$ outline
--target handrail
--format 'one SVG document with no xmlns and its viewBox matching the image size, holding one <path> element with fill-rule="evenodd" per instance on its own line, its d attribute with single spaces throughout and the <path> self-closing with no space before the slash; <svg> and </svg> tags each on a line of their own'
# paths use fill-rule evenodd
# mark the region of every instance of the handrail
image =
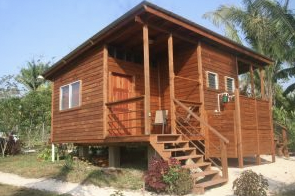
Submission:
<svg viewBox="0 0 295 196">
<path fill-rule="evenodd" d="M 194 82 L 198 82 L 196 83 L 200 84 L 200 81 L 198 80 L 193 79 L 179 76 L 175 76 L 173 77 L 177 78 L 190 81 Z"/>
<path fill-rule="evenodd" d="M 274 121 L 274 125 L 275 124 L 281 127 L 282 128 L 286 129 L 287 132 L 288 130 L 288 128 L 287 127 L 283 125 L 278 122 Z"/>
<path fill-rule="evenodd" d="M 209 130 L 221 140 L 227 144 L 229 143 L 229 140 L 226 138 L 215 129 L 203 120 L 193 112 L 187 109 L 187 107 L 182 103 L 176 99 L 174 99 L 174 102 L 178 104 L 180 106 L 187 112 L 192 116 L 197 119 L 200 123 L 209 128 Z"/>
<path fill-rule="evenodd" d="M 105 105 L 109 107 L 122 104 L 128 104 L 128 103 L 140 101 L 144 99 L 144 95 L 139 96 L 130 98 L 117 101 L 105 103 L 107 104 Z"/>
</svg>

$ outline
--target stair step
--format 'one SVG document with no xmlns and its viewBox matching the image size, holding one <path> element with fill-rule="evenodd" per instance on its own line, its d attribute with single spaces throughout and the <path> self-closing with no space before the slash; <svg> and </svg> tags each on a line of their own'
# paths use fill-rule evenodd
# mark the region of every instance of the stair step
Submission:
<svg viewBox="0 0 295 196">
<path fill-rule="evenodd" d="M 207 170 L 209 171 L 205 171 L 191 174 L 192 177 L 195 178 L 206 176 L 217 174 L 220 172 L 216 170 Z"/>
<path fill-rule="evenodd" d="M 156 143 L 161 144 L 167 144 L 171 143 L 173 144 L 176 143 L 174 144 L 184 143 L 188 143 L 188 141 L 159 141 Z"/>
<path fill-rule="evenodd" d="M 179 160 L 183 160 L 197 158 L 201 158 L 204 156 L 202 155 L 187 155 L 189 156 L 185 156 L 171 157 L 176 159 Z"/>
<path fill-rule="evenodd" d="M 217 179 L 216 179 L 200 183 L 197 184 L 193 187 L 197 188 L 200 187 L 205 188 L 220 184 L 226 183 L 227 181 L 227 179 L 221 178 Z"/>
<path fill-rule="evenodd" d="M 182 151 L 186 151 L 195 150 L 195 148 L 173 148 L 169 149 L 165 149 L 162 151 L 169 152 Z"/>
<path fill-rule="evenodd" d="M 181 166 L 184 168 L 191 169 L 195 169 L 201 167 L 207 166 L 211 166 L 211 163 L 209 162 L 200 162 L 202 163 L 198 163 L 186 165 Z"/>
<path fill-rule="evenodd" d="M 181 136 L 183 134 L 157 134 L 157 136 Z"/>
</svg>

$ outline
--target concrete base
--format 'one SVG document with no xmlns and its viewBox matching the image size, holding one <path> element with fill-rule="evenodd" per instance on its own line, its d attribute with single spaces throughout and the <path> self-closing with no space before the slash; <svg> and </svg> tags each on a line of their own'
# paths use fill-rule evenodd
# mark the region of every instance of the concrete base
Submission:
<svg viewBox="0 0 295 196">
<path fill-rule="evenodd" d="M 78 154 L 79 158 L 88 159 L 89 157 L 89 147 L 87 146 L 79 146 L 78 149 Z"/>
<path fill-rule="evenodd" d="M 108 147 L 109 153 L 108 152 L 109 161 L 109 167 L 120 167 L 120 147 L 118 146 L 110 146 Z"/>
<path fill-rule="evenodd" d="M 160 156 L 151 145 L 148 145 L 147 149 L 148 163 L 149 164 L 153 157 L 160 157 Z"/>
</svg>

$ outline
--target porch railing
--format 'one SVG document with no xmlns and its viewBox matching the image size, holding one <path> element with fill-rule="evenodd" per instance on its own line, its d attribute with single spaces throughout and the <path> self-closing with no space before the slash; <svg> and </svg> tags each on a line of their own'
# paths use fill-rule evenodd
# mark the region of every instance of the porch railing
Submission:
<svg viewBox="0 0 295 196">
<path fill-rule="evenodd" d="M 108 109 L 107 120 L 108 120 L 107 125 L 107 136 L 115 136 L 138 135 L 142 135 L 144 131 L 144 113 L 143 106 L 144 96 L 142 95 L 143 96 L 134 97 L 126 99 L 106 103 L 106 105 Z"/>
<path fill-rule="evenodd" d="M 222 171 L 222 176 L 227 179 L 228 177 L 228 171 L 227 150 L 227 145 L 230 141 L 222 135 L 215 129 L 202 119 L 196 114 L 192 111 L 184 104 L 180 101 L 176 99 L 174 99 L 174 103 L 178 106 L 179 106 L 192 118 L 198 121 L 213 134 L 219 138 L 219 144 L 212 144 L 216 150 L 220 151 L 220 157 L 215 157 L 214 159 L 210 157 L 206 157 L 206 154 L 205 149 L 207 150 L 204 143 L 200 140 L 196 140 L 197 143 L 195 143 L 191 140 L 190 139 L 190 135 L 194 134 L 190 130 L 194 129 L 198 128 L 189 123 L 189 121 L 184 121 L 185 117 L 178 112 L 176 112 L 176 130 L 184 136 L 190 143 L 193 146 L 211 162 L 211 163 Z M 200 132 L 199 131 L 199 135 L 203 138 L 204 142 L 209 142 L 206 137 L 204 133 Z"/>
</svg>

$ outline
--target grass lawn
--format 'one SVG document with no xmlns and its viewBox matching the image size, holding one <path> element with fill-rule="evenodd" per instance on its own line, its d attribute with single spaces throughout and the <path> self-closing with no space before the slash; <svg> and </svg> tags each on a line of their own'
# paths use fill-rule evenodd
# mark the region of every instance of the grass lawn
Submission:
<svg viewBox="0 0 295 196">
<path fill-rule="evenodd" d="M 142 188 L 143 182 L 143 170 L 139 169 L 130 168 L 114 169 L 109 169 L 97 167 L 86 163 L 81 161 L 74 161 L 72 169 L 68 169 L 68 167 L 65 167 L 65 162 L 62 160 L 58 162 L 53 163 L 49 161 L 41 161 L 37 159 L 37 154 L 30 154 L 28 155 L 23 155 L 11 156 L 3 158 L 0 158 L 0 171 L 4 172 L 17 174 L 24 177 L 33 178 L 40 178 L 42 177 L 59 179 L 59 180 L 79 183 L 84 184 L 91 184 L 96 185 L 100 187 L 104 187 L 111 186 L 118 189 L 129 189 L 134 190 Z"/>
<path fill-rule="evenodd" d="M 46 191 L 43 191 L 31 189 L 18 187 L 7 185 L 0 184 L 0 195 L 3 196 L 70 196 L 69 194 L 65 194 L 61 195 L 54 193 Z"/>
</svg>

